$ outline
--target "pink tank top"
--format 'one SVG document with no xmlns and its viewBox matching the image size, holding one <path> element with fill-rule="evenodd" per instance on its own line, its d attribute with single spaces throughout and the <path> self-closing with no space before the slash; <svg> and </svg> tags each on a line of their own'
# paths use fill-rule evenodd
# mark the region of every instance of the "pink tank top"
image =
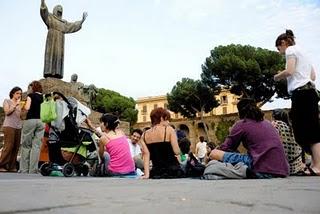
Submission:
<svg viewBox="0 0 320 214">
<path fill-rule="evenodd" d="M 109 153 L 110 157 L 110 161 L 107 169 L 114 173 L 119 173 L 123 174 L 135 171 L 135 165 L 133 160 L 131 156 L 130 149 L 126 136 L 122 136 L 122 137 L 111 139 L 109 141 L 105 146 L 105 150 Z"/>
</svg>

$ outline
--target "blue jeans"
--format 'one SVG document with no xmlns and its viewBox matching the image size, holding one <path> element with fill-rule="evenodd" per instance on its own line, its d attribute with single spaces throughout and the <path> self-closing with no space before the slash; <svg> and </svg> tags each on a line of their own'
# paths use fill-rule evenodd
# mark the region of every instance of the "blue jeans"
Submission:
<svg viewBox="0 0 320 214">
<path fill-rule="evenodd" d="M 225 152 L 223 156 L 222 162 L 229 163 L 230 163 L 234 165 L 240 162 L 242 162 L 246 165 L 251 169 L 252 167 L 252 157 L 247 154 L 243 154 L 230 152 Z"/>
<path fill-rule="evenodd" d="M 252 169 L 252 161 L 253 163 L 252 157 L 247 154 L 243 154 L 230 152 L 225 152 L 223 156 L 222 162 L 229 163 L 230 163 L 234 165 L 240 162 L 241 162 L 248 166 L 248 169 Z M 273 177 L 273 175 L 266 173 L 258 173 L 256 172 L 255 174 L 256 178 L 260 179 L 271 178 Z"/>
<path fill-rule="evenodd" d="M 104 166 L 103 166 L 105 169 L 107 175 L 112 176 L 121 176 L 119 177 L 125 176 L 123 177 L 130 176 L 128 177 L 133 176 L 135 177 L 136 176 L 136 172 L 134 171 L 127 173 L 123 173 L 125 174 L 121 173 L 113 172 L 108 169 L 108 167 L 110 160 L 110 156 L 108 152 L 104 152 Z"/>
</svg>

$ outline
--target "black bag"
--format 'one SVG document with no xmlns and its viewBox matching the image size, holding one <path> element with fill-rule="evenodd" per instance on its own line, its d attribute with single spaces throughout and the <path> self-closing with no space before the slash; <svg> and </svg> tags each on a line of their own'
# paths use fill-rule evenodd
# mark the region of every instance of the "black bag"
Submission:
<svg viewBox="0 0 320 214">
<path fill-rule="evenodd" d="M 203 176 L 203 174 L 205 169 L 205 165 L 204 165 L 198 161 L 198 160 L 191 152 L 187 161 L 186 170 L 186 177 L 199 177 Z"/>
</svg>

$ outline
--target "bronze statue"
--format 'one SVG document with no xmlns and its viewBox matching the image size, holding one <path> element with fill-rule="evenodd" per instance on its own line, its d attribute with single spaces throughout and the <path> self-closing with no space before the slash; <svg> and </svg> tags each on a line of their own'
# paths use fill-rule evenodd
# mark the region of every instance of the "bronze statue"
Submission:
<svg viewBox="0 0 320 214">
<path fill-rule="evenodd" d="M 41 0 L 41 4 L 40 13 L 42 18 L 48 29 L 46 44 L 45 54 L 44 71 L 44 77 L 52 77 L 62 79 L 64 72 L 64 39 L 66 33 L 73 33 L 79 31 L 81 28 L 83 23 L 87 17 L 87 13 L 85 11 L 83 14 L 82 20 L 71 23 L 67 22 L 68 21 L 62 19 L 63 7 L 60 5 L 55 6 L 52 14 L 48 12 L 48 9 L 45 3 L 45 0 Z"/>
</svg>

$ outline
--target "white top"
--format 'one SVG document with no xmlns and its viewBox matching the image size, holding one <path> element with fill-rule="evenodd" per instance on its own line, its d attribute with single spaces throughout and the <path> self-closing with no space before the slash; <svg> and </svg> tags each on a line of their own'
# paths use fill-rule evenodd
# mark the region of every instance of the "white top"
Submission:
<svg viewBox="0 0 320 214">
<path fill-rule="evenodd" d="M 204 158 L 206 154 L 207 151 L 206 148 L 207 143 L 205 142 L 198 142 L 196 145 L 197 151 L 198 151 L 196 155 L 197 155 L 198 158 Z"/>
<path fill-rule="evenodd" d="M 130 148 L 131 156 L 134 157 L 140 155 L 142 153 L 141 150 L 140 145 L 138 144 L 133 144 L 131 140 L 129 139 L 128 138 L 128 143 Z"/>
<path fill-rule="evenodd" d="M 291 76 L 287 77 L 288 92 L 291 94 L 293 90 L 294 90 L 299 87 L 303 86 L 309 82 L 314 82 L 311 80 L 311 76 L 312 66 L 308 59 L 307 59 L 305 55 L 297 45 L 293 45 L 295 46 L 289 46 L 286 50 L 285 55 L 287 60 L 292 57 L 296 59 L 296 61 L 295 70 Z"/>
</svg>

